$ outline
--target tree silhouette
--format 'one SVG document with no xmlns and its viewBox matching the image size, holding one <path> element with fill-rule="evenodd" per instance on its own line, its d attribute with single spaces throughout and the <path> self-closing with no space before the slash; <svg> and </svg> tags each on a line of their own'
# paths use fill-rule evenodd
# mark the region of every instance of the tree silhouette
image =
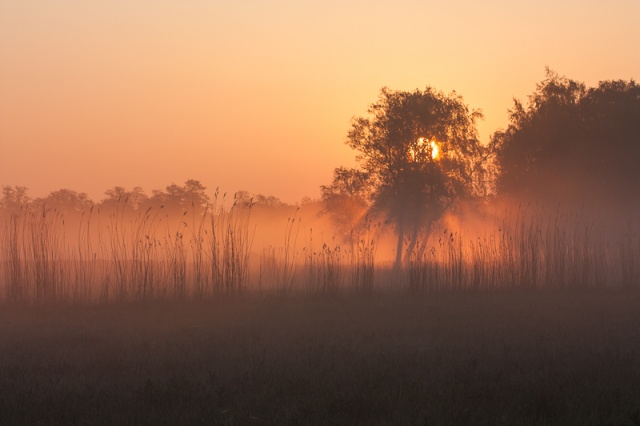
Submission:
<svg viewBox="0 0 640 426">
<path fill-rule="evenodd" d="M 517 99 L 510 113 L 510 123 L 507 129 L 494 134 L 491 143 L 499 170 L 497 181 L 497 192 L 507 195 L 519 195 L 555 203 L 566 201 L 585 203 L 616 200 L 626 202 L 637 199 L 636 192 L 640 179 L 640 87 L 633 81 L 601 81 L 597 87 L 587 89 L 584 84 L 558 75 L 547 68 L 546 78 L 538 84 L 526 108 Z"/>
<path fill-rule="evenodd" d="M 272 195 L 256 194 L 252 198 L 254 204 L 259 208 L 269 208 L 274 209 L 285 208 L 289 206 L 278 198 Z"/>
<path fill-rule="evenodd" d="M 480 111 L 470 110 L 461 97 L 454 92 L 447 95 L 428 86 L 424 91 L 416 90 L 412 92 L 394 91 L 387 88 L 382 88 L 378 101 L 370 106 L 367 117 L 360 117 L 353 120 L 346 142 L 352 149 L 359 151 L 357 170 L 367 176 L 366 181 L 370 213 L 383 214 L 394 226 L 397 234 L 396 269 L 401 266 L 403 257 L 408 260 L 420 235 L 428 235 L 432 226 L 457 199 L 477 193 L 482 187 L 484 170 L 481 165 L 486 153 L 478 140 L 475 122 L 483 116 Z M 341 188 L 342 173 L 337 169 L 331 188 Z M 404 246 L 406 236 L 409 242 L 405 253 Z"/>
<path fill-rule="evenodd" d="M 165 210 L 174 214 L 187 212 L 192 210 L 196 212 L 201 212 L 205 210 L 210 202 L 210 198 L 206 193 L 206 187 L 200 181 L 191 179 L 185 182 L 184 187 L 173 183 L 165 188 L 165 190 L 156 190 L 152 191 L 153 194 L 149 201 L 155 207 L 164 206 Z"/>
<path fill-rule="evenodd" d="M 368 174 L 362 170 L 340 167 L 335 169 L 332 184 L 327 186 L 321 185 L 321 196 L 323 212 L 329 214 L 333 223 L 343 240 L 348 242 L 353 253 L 355 243 L 353 235 L 358 233 L 360 227 L 363 225 L 362 220 L 368 211 L 369 205 L 368 201 L 369 195 Z"/>
<path fill-rule="evenodd" d="M 105 212 L 116 211 L 123 208 L 126 205 L 135 210 L 145 209 L 149 202 L 149 198 L 141 187 L 135 187 L 130 192 L 123 187 L 116 186 L 111 189 L 105 191 L 105 198 L 99 202 L 99 206 L 100 210 Z"/>
<path fill-rule="evenodd" d="M 51 192 L 44 198 L 40 198 L 33 200 L 33 204 L 38 205 L 46 205 L 44 206 L 55 208 L 65 213 L 81 213 L 90 210 L 94 203 L 88 196 L 86 193 L 79 193 L 73 190 L 67 189 L 61 189 Z"/>
<path fill-rule="evenodd" d="M 20 208 L 28 204 L 31 200 L 28 194 L 28 188 L 21 186 L 3 186 L 2 191 L 2 197 L 0 200 L 0 207 L 6 212 L 10 213 L 14 213 L 20 210 Z"/>
</svg>

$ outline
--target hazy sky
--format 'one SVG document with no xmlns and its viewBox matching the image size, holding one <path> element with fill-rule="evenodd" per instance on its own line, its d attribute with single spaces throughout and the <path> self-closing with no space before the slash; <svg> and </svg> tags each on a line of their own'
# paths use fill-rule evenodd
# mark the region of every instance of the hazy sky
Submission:
<svg viewBox="0 0 640 426">
<path fill-rule="evenodd" d="M 343 143 L 352 117 L 365 114 L 367 106 L 376 100 L 381 86 L 409 91 L 429 85 L 446 92 L 456 90 L 472 108 L 481 108 L 486 116 L 479 129 L 483 140 L 506 124 L 513 97 L 524 99 L 544 77 L 544 66 L 593 86 L 601 80 L 640 78 L 640 0 L 521 1 L 505 0 L 470 1 L 228 0 L 1 0 L 0 5 L 0 184 L 29 186 L 31 196 L 45 195 L 53 189 L 68 188 L 87 193 L 97 201 L 111 186 L 142 186 L 147 192 L 192 178 L 201 180 L 206 186 L 230 191 L 241 189 L 275 195 L 292 203 L 307 195 L 317 198 L 319 185 L 329 182 L 334 167 L 353 164 L 354 153 Z"/>
</svg>

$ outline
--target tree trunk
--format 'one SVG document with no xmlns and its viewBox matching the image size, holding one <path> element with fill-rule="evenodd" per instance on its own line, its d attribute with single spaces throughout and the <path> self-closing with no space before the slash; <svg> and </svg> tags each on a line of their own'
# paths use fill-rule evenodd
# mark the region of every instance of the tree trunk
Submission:
<svg viewBox="0 0 640 426">
<path fill-rule="evenodd" d="M 398 240 L 396 254 L 396 258 L 394 268 L 395 271 L 399 271 L 401 267 L 402 263 L 403 250 L 404 234 L 404 225 L 403 221 L 398 221 Z"/>
<path fill-rule="evenodd" d="M 416 244 L 418 235 L 418 229 L 419 227 L 417 223 L 414 223 L 410 241 L 409 245 L 406 252 L 404 256 L 404 263 L 407 267 L 410 263 L 411 256 Z"/>
<path fill-rule="evenodd" d="M 417 243 L 418 234 L 419 228 L 418 224 L 414 224 L 414 226 L 409 246 L 405 255 L 404 261 L 407 266 L 410 262 L 412 253 Z M 418 259 L 422 257 L 426 246 L 427 240 L 429 238 L 431 231 L 431 226 L 432 222 L 430 219 L 425 225 L 425 231 L 423 237 L 424 239 L 423 244 L 417 255 Z"/>
</svg>

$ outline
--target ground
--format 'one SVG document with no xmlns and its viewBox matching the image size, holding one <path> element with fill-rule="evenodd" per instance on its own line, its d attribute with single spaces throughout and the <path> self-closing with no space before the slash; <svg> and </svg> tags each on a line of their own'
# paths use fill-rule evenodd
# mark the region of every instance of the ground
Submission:
<svg viewBox="0 0 640 426">
<path fill-rule="evenodd" d="M 85 306 L 0 307 L 0 424 L 87 424 L 110 425 L 147 424 L 302 425 L 306 424 L 369 425 L 640 425 L 640 292 L 632 290 L 600 290 L 568 291 L 498 291 L 431 294 L 378 294 L 365 297 L 246 297 L 211 301 L 155 302 Z"/>
</svg>

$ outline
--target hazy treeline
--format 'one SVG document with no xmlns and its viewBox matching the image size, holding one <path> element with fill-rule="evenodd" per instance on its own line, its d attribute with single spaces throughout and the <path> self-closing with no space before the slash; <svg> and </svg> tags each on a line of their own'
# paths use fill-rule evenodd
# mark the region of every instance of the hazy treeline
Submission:
<svg viewBox="0 0 640 426">
<path fill-rule="evenodd" d="M 582 83 L 547 70 L 547 76 L 530 96 L 526 105 L 516 99 L 510 112 L 510 122 L 508 128 L 494 133 L 489 147 L 496 161 L 495 183 L 498 194 L 518 195 L 552 204 L 560 203 L 566 206 L 571 204 L 584 205 L 590 208 L 612 206 L 610 210 L 637 207 L 640 202 L 637 189 L 640 181 L 640 86 L 634 81 L 614 80 L 600 82 L 596 87 L 587 87 Z"/>
<path fill-rule="evenodd" d="M 127 300 L 155 298 L 206 297 L 250 291 L 331 293 L 338 291 L 370 292 L 382 288 L 433 290 L 521 287 L 633 286 L 640 282 L 640 200 L 636 192 L 640 181 L 640 86 L 632 81 L 606 81 L 592 88 L 549 71 L 525 104 L 515 100 L 507 129 L 496 131 L 487 147 L 478 142 L 475 124 L 482 112 L 469 109 L 457 93 L 446 95 L 433 89 L 400 92 L 384 89 L 365 117 L 355 118 L 346 143 L 359 154 L 357 167 L 336 169 L 331 183 L 321 187 L 321 200 L 305 199 L 293 206 L 273 197 L 241 191 L 232 195 L 209 191 L 196 179 L 147 193 L 141 188 L 112 187 L 99 202 L 70 189 L 57 190 L 42 198 L 30 199 L 27 188 L 3 186 L 0 201 L 0 286 L 6 302 Z"/>
<path fill-rule="evenodd" d="M 29 196 L 28 188 L 19 186 L 3 186 L 0 201 L 0 212 L 5 215 L 17 212 L 26 206 L 46 206 L 63 212 L 67 214 L 81 213 L 95 207 L 105 213 L 112 213 L 122 208 L 122 204 L 126 202 L 128 209 L 132 211 L 143 211 L 149 208 L 162 208 L 171 213 L 181 213 L 190 209 L 202 210 L 207 208 L 212 202 L 212 195 L 216 198 L 219 194 L 210 194 L 206 187 L 198 180 L 190 179 L 185 182 L 183 186 L 173 183 L 162 190 L 153 190 L 149 196 L 142 187 L 135 187 L 129 191 L 123 187 L 117 186 L 105 191 L 103 199 L 97 201 L 90 199 L 87 194 L 69 189 L 62 189 L 53 191 L 45 197 L 33 198 Z M 229 196 L 232 201 L 249 202 L 262 206 L 274 208 L 291 207 L 275 197 L 258 194 L 253 195 L 246 191 L 240 191 Z M 226 193 L 220 196 L 227 198 Z"/>
<path fill-rule="evenodd" d="M 297 206 L 289 205 L 272 196 L 252 195 L 243 190 L 230 196 L 216 192 L 210 197 L 205 187 L 197 180 L 189 180 L 183 186 L 172 184 L 163 191 L 155 191 L 148 197 L 140 187 L 129 191 L 119 187 L 106 191 L 104 200 L 95 203 L 84 194 L 69 190 L 55 191 L 45 198 L 29 199 L 26 188 L 4 186 L 0 205 L 2 256 L 2 282 L 6 298 L 16 301 L 39 300 L 125 300 L 143 298 L 200 296 L 224 293 L 237 293 L 247 289 L 253 271 L 249 267 L 250 258 L 267 262 L 281 256 L 285 227 L 294 228 L 299 233 L 301 212 L 310 217 L 318 216 L 318 202 L 304 200 Z M 288 281 L 287 275 L 273 274 L 272 280 Z M 259 245 L 264 253 L 254 252 Z"/>
</svg>

